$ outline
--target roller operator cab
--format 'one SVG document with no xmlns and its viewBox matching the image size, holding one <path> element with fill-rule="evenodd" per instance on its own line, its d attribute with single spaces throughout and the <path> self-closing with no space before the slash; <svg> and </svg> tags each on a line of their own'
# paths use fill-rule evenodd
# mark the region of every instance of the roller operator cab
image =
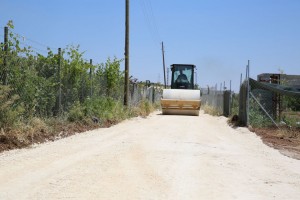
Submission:
<svg viewBox="0 0 300 200">
<path fill-rule="evenodd" d="M 171 83 L 171 89 L 164 89 L 161 101 L 162 114 L 191 115 L 199 115 L 200 106 L 201 104 L 200 93 L 200 89 L 195 89 L 194 82 L 194 75 L 195 65 L 187 64 L 172 64 L 171 67 L 172 74 Z"/>
<path fill-rule="evenodd" d="M 171 65 L 172 76 L 171 83 L 171 89 L 194 89 L 194 75 L 195 65 L 176 64 L 172 64 L 174 65 Z"/>
</svg>

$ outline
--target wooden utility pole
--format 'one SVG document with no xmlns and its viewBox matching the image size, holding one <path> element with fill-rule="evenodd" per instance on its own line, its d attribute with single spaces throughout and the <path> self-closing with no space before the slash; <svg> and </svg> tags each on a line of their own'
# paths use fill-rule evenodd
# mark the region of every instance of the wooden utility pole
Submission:
<svg viewBox="0 0 300 200">
<path fill-rule="evenodd" d="M 171 69 L 167 68 L 167 85 L 169 85 L 169 70 Z"/>
<path fill-rule="evenodd" d="M 164 79 L 164 86 L 166 90 L 166 77 L 165 73 L 166 69 L 165 71 L 165 65 L 164 52 L 164 46 L 162 41 L 162 53 L 163 61 L 163 65 Z"/>
<path fill-rule="evenodd" d="M 124 105 L 127 106 L 128 106 L 129 88 L 129 0 L 125 0 L 126 2 L 125 27 L 125 75 L 124 92 Z"/>
<path fill-rule="evenodd" d="M 242 74 L 241 72 L 240 81 L 240 88 L 238 89 L 241 89 L 242 83 Z"/>
</svg>

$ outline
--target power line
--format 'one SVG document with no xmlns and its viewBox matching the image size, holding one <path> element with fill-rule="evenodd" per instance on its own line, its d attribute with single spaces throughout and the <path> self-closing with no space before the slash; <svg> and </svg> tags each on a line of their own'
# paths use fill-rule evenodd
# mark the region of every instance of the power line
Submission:
<svg viewBox="0 0 300 200">
<path fill-rule="evenodd" d="M 48 45 L 42 43 L 29 38 L 24 35 L 20 34 L 16 32 L 14 32 L 10 30 L 9 30 L 10 32 L 16 35 L 16 36 L 24 41 L 25 41 L 25 40 L 38 45 L 44 47 L 52 49 L 50 50 L 56 49 L 58 48 L 53 48 Z"/>
<path fill-rule="evenodd" d="M 53 48 L 48 45 L 42 43 L 35 40 L 31 39 L 26 36 L 19 33 L 15 32 L 10 29 L 9 28 L 9 32 L 12 33 L 18 38 L 22 39 L 24 42 L 25 40 L 40 46 L 45 47 L 48 49 L 48 48 L 52 50 L 56 49 L 58 48 Z M 1 29 L 4 29 L 4 27 L 0 26 Z M 1 34 L 0 35 L 1 37 L 5 37 Z M 36 49 L 38 49 L 37 47 Z"/>
<path fill-rule="evenodd" d="M 27 47 L 28 47 L 29 50 L 34 49 L 44 53 L 48 53 L 48 51 L 40 49 L 40 48 L 35 47 L 31 45 L 29 45 L 23 42 L 21 42 L 19 43 Z M 40 53 L 36 51 L 35 53 L 42 54 Z"/>
<path fill-rule="evenodd" d="M 150 19 L 150 23 L 154 33 L 155 38 L 158 40 L 159 43 L 161 41 L 159 35 L 158 30 L 155 19 L 152 7 L 150 0 L 146 1 L 147 0 L 144 0 L 146 7 L 146 9 L 150 12 L 146 12 L 151 14 L 148 14 Z"/>
<path fill-rule="evenodd" d="M 148 15 L 146 9 L 144 2 L 144 1 L 141 0 L 139 1 L 141 6 L 144 17 L 147 25 L 147 27 L 151 35 L 153 40 L 154 40 L 154 39 L 150 23 L 150 20 Z"/>
<path fill-rule="evenodd" d="M 21 44 L 21 48 L 23 47 L 27 47 L 28 51 L 31 53 L 41 54 L 42 55 L 44 53 L 44 54 L 48 54 L 48 51 L 35 47 L 31 45 L 29 45 L 23 42 L 18 42 Z M 25 52 L 21 52 L 19 53 L 23 53 Z M 40 52 L 44 52 L 42 53 Z"/>
<path fill-rule="evenodd" d="M 151 0 L 148 0 L 150 8 L 150 13 L 152 17 L 155 30 L 156 30 L 156 33 L 159 39 L 160 39 L 160 36 L 159 31 L 157 25 L 156 19 L 154 14 L 151 2 Z"/>
<path fill-rule="evenodd" d="M 142 9 L 147 26 L 154 42 L 159 44 L 160 42 L 160 38 L 158 30 L 155 19 L 151 3 L 149 0 L 147 4 L 145 1 L 146 0 L 141 0 L 139 1 Z"/>
<path fill-rule="evenodd" d="M 48 54 L 48 49 L 53 51 L 53 47 L 52 49 L 49 45 L 46 45 L 42 43 L 26 37 L 27 36 L 22 35 L 11 30 L 8 31 L 13 34 L 19 39 L 19 43 L 24 47 L 27 47 L 30 52 L 31 50 L 31 53 L 41 54 Z M 25 41 L 29 41 L 31 43 L 38 45 L 42 47 L 47 48 L 47 50 L 42 49 L 31 44 L 26 43 Z M 4 37 L 4 35 L 0 34 L 1 37 Z"/>
</svg>

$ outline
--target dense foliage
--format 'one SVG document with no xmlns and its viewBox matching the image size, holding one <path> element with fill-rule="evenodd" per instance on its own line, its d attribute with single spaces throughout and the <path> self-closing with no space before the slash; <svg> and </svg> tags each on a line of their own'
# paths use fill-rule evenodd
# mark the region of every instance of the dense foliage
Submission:
<svg viewBox="0 0 300 200">
<path fill-rule="evenodd" d="M 105 63 L 94 65 L 84 59 L 84 52 L 81 52 L 79 46 L 70 45 L 55 54 L 49 47 L 44 55 L 33 51 L 32 47 L 28 46 L 22 42 L 23 39 L 12 31 L 14 27 L 11 20 L 8 24 L 9 30 L 9 34 L 6 52 L 4 49 L 5 44 L 1 43 L 0 60 L 0 98 L 1 102 L 0 107 L 0 127 L 4 127 L 8 124 L 12 124 L 22 119 L 23 121 L 36 117 L 46 118 L 53 117 L 60 117 L 70 115 L 69 119 L 74 119 L 74 107 L 85 107 L 84 116 L 97 115 L 102 118 L 105 109 L 115 111 L 110 106 L 120 107 L 123 94 L 123 88 L 122 83 L 124 78 L 123 73 L 120 69 L 120 65 L 122 61 L 116 58 L 108 58 Z M 103 106 L 95 113 L 94 105 Z"/>
</svg>

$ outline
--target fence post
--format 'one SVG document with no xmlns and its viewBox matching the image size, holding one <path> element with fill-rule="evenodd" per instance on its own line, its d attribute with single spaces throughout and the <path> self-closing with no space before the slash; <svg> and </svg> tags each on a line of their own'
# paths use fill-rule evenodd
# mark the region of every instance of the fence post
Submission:
<svg viewBox="0 0 300 200">
<path fill-rule="evenodd" d="M 80 74 L 81 80 L 80 84 L 81 86 L 80 85 L 81 91 L 81 95 L 79 97 L 80 103 L 83 103 L 85 98 L 84 87 L 85 83 L 84 85 L 84 76 L 85 72 L 81 72 Z"/>
<path fill-rule="evenodd" d="M 152 86 L 152 104 L 156 103 L 155 102 L 155 94 L 156 92 L 154 86 Z"/>
<path fill-rule="evenodd" d="M 8 66 L 7 62 L 8 50 L 8 27 L 4 27 L 4 60 L 2 61 L 4 61 L 3 65 L 4 63 L 3 68 L 3 76 L 2 81 L 3 85 L 7 85 L 8 84 L 7 77 L 7 70 Z"/>
<path fill-rule="evenodd" d="M 240 88 L 239 95 L 239 123 L 244 126 L 248 125 L 247 124 L 247 104 L 246 106 L 247 98 L 247 88 L 246 81 L 243 83 L 242 84 Z"/>
<path fill-rule="evenodd" d="M 249 114 L 250 110 L 249 112 L 250 101 L 249 103 L 250 99 L 250 81 L 249 83 L 250 77 L 250 60 L 248 60 L 247 71 L 247 97 L 246 110 L 246 114 L 247 112 L 246 117 L 247 115 L 246 120 L 246 125 L 248 128 L 249 124 Z"/>
<path fill-rule="evenodd" d="M 93 76 L 92 67 L 92 59 L 90 59 L 90 97 L 94 96 L 93 95 L 93 83 L 92 74 Z"/>
<path fill-rule="evenodd" d="M 58 114 L 60 117 L 62 109 L 61 106 L 62 98 L 61 83 L 61 48 L 58 48 L 58 77 L 59 89 L 58 104 Z"/>
<path fill-rule="evenodd" d="M 231 97 L 230 99 L 231 95 L 231 92 L 229 90 L 225 90 L 223 94 L 223 114 L 226 118 L 227 117 L 231 114 Z"/>
</svg>

